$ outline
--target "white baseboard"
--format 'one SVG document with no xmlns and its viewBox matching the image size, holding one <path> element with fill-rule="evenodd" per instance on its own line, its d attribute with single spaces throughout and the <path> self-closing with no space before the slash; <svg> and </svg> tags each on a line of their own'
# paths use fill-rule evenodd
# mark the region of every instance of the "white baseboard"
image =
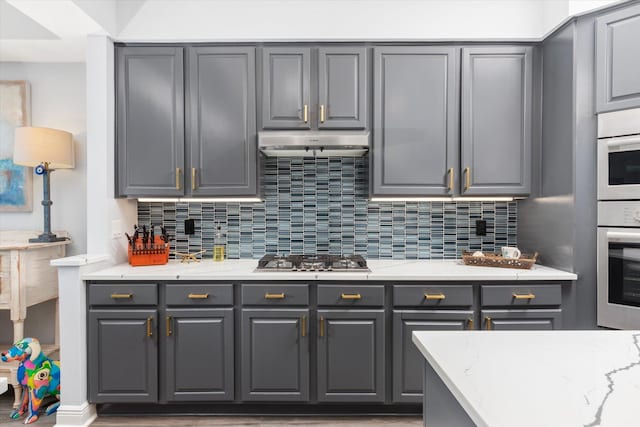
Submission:
<svg viewBox="0 0 640 427">
<path fill-rule="evenodd" d="M 61 405 L 56 412 L 56 423 L 53 427 L 87 427 L 97 418 L 97 414 L 95 406 L 96 405 L 86 402 L 81 405 Z"/>
</svg>

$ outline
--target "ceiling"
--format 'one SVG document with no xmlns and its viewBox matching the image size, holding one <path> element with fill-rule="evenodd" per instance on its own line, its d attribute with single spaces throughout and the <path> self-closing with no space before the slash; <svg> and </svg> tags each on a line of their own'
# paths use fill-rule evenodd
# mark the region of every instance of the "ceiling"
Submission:
<svg viewBox="0 0 640 427">
<path fill-rule="evenodd" d="M 354 40 L 521 39 L 539 39 L 568 16 L 606 5 L 616 0 L 0 0 L 0 62 L 84 62 L 88 34 L 104 33 L 119 41 L 204 41 L 273 40 Z"/>
</svg>

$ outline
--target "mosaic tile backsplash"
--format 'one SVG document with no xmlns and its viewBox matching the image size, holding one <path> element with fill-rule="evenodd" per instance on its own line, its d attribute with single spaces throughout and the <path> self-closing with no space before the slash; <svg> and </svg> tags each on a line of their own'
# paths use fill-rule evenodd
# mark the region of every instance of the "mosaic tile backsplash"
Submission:
<svg viewBox="0 0 640 427">
<path fill-rule="evenodd" d="M 359 254 L 368 259 L 459 259 L 462 249 L 490 251 L 505 245 L 515 246 L 517 230 L 517 202 L 372 202 L 368 200 L 368 158 L 269 158 L 265 159 L 263 201 L 258 203 L 155 203 L 138 202 L 138 224 L 164 225 L 173 239 L 172 246 L 177 252 L 195 252 L 206 249 L 205 258 L 210 258 L 219 225 L 228 259 L 259 258 L 266 254 Z M 487 236 L 475 236 L 475 222 L 479 218 L 487 221 Z M 195 219 L 195 235 L 184 235 L 184 221 L 187 217 Z"/>
</svg>

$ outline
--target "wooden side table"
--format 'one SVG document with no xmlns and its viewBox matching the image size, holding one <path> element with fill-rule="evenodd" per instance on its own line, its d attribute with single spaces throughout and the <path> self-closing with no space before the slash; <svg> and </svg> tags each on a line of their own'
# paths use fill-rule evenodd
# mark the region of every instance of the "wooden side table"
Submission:
<svg viewBox="0 0 640 427">
<path fill-rule="evenodd" d="M 50 267 L 50 260 L 65 257 L 66 245 L 72 242 L 69 240 L 51 243 L 28 243 L 29 238 L 37 237 L 40 232 L 30 231 L 0 231 L 0 309 L 10 310 L 10 318 L 13 323 L 13 341 L 9 343 L 0 343 L 0 349 L 4 351 L 17 341 L 24 338 L 24 322 L 26 318 L 28 307 L 50 300 L 58 298 L 57 272 L 55 267 Z M 21 397 L 21 390 L 17 378 L 18 363 L 8 363 L 0 362 L 0 377 L 8 377 L 9 384 L 13 386 L 15 394 L 14 407 L 18 407 Z M 59 350 L 58 305 L 56 300 L 55 320 L 55 338 L 53 344 L 42 344 L 42 350 L 48 355 Z M 64 236 L 67 234 L 59 231 L 58 235 Z"/>
</svg>

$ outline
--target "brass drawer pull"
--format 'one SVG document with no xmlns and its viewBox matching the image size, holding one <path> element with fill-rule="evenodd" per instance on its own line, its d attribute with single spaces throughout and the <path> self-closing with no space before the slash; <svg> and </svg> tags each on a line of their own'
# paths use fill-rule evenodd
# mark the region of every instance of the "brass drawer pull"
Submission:
<svg viewBox="0 0 640 427">
<path fill-rule="evenodd" d="M 435 294 L 424 293 L 424 298 L 427 300 L 444 300 L 446 297 L 443 293 Z"/>
<path fill-rule="evenodd" d="M 301 335 L 302 337 L 306 337 L 307 331 L 306 332 L 307 326 L 307 317 L 305 314 L 301 319 Z"/>
<path fill-rule="evenodd" d="M 175 174 L 176 183 L 175 181 L 176 189 L 178 189 L 178 191 L 181 187 L 181 181 L 180 177 L 181 173 L 181 168 L 176 168 L 176 176 Z"/>
<path fill-rule="evenodd" d="M 473 318 L 468 318 L 467 321 L 467 329 L 469 330 L 473 330 L 474 328 L 474 322 Z"/>
<path fill-rule="evenodd" d="M 319 335 L 320 337 L 324 337 L 325 333 L 325 320 L 323 316 L 320 317 L 319 326 Z"/>
<path fill-rule="evenodd" d="M 323 123 L 324 123 L 325 119 L 325 107 L 322 103 L 320 106 L 320 122 Z"/>
<path fill-rule="evenodd" d="M 166 336 L 168 337 L 172 335 L 172 327 L 171 329 L 172 316 L 167 316 L 166 319 Z"/>
<path fill-rule="evenodd" d="M 307 123 L 308 121 L 308 105 L 306 104 L 304 104 L 303 109 L 303 119 L 304 123 Z"/>
<path fill-rule="evenodd" d="M 124 294 L 116 293 L 112 293 L 110 297 L 113 299 L 131 299 L 133 296 L 133 294 L 129 293 Z"/>
<path fill-rule="evenodd" d="M 285 297 L 285 293 L 276 293 L 278 294 L 270 293 L 265 293 L 264 299 L 284 299 Z"/>
<path fill-rule="evenodd" d="M 191 183 L 191 189 L 194 190 L 196 189 L 196 168 L 192 168 Z"/>
<path fill-rule="evenodd" d="M 448 171 L 448 176 L 449 180 L 448 187 L 448 191 L 453 191 L 454 189 L 454 168 L 450 168 Z"/>
<path fill-rule="evenodd" d="M 200 294 L 190 293 L 188 295 L 189 300 L 190 299 L 208 299 L 209 297 L 209 293 Z"/>
<path fill-rule="evenodd" d="M 525 294 L 520 294 L 514 293 L 512 294 L 513 298 L 518 300 L 523 299 L 530 300 L 535 298 L 535 294 L 531 293 Z"/>
<path fill-rule="evenodd" d="M 493 325 L 492 324 L 492 318 L 490 317 L 485 317 L 486 325 L 486 330 L 492 330 Z"/>
<path fill-rule="evenodd" d="M 152 317 L 148 317 L 146 321 L 146 327 L 147 337 L 149 337 L 153 336 L 152 327 L 153 318 Z"/>
<path fill-rule="evenodd" d="M 360 294 L 359 293 L 353 294 L 348 294 L 343 293 L 342 292 L 341 297 L 343 300 L 358 300 L 362 298 Z"/>
</svg>

